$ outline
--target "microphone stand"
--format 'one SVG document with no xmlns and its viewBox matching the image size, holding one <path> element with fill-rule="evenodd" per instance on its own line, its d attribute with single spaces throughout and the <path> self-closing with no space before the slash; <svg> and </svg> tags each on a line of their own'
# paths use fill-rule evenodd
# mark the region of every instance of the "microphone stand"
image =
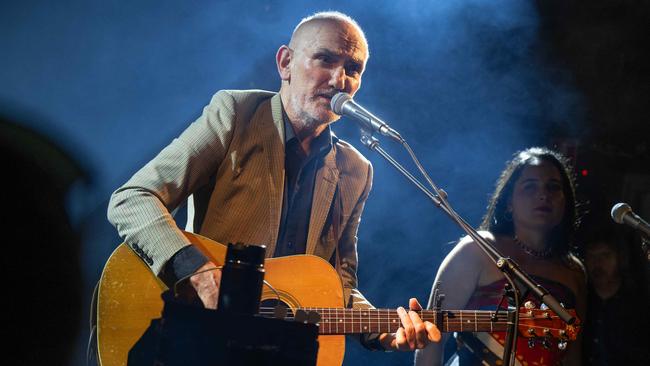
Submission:
<svg viewBox="0 0 650 366">
<path fill-rule="evenodd" d="M 642 234 L 641 237 L 641 246 L 642 252 L 645 256 L 645 259 L 649 265 L 650 263 L 650 237 L 646 236 Z"/>
<path fill-rule="evenodd" d="M 489 241 L 484 238 L 459 215 L 453 209 L 447 200 L 447 194 L 436 186 L 429 178 L 405 140 L 400 141 L 406 149 L 433 190 L 433 193 L 427 188 L 379 145 L 379 141 L 372 135 L 371 131 L 361 128 L 361 142 L 367 147 L 380 155 L 424 193 L 433 203 L 445 213 L 464 230 L 495 264 L 502 272 L 512 288 L 512 298 L 515 305 L 514 314 L 510 314 L 507 330 L 507 335 L 504 350 L 503 361 L 508 365 L 514 365 L 516 350 L 517 327 L 519 320 L 519 305 L 521 293 L 519 287 L 515 286 L 515 280 L 528 292 L 532 293 L 540 302 L 545 304 L 568 324 L 573 324 L 577 319 L 567 312 L 553 296 L 520 268 L 515 261 L 508 257 L 504 257 Z"/>
</svg>

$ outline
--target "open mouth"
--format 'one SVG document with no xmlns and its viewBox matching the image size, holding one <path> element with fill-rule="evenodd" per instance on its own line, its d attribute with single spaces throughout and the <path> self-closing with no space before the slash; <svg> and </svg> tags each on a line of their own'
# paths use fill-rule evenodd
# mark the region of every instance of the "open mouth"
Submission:
<svg viewBox="0 0 650 366">
<path fill-rule="evenodd" d="M 319 94 L 314 98 L 314 102 L 325 107 L 329 110 L 331 110 L 331 99 L 333 98 L 327 95 Z"/>
<path fill-rule="evenodd" d="M 337 93 L 329 91 L 323 91 L 325 92 L 318 93 L 317 92 L 316 97 L 324 98 L 328 100 L 331 100 L 334 96 Z"/>
</svg>

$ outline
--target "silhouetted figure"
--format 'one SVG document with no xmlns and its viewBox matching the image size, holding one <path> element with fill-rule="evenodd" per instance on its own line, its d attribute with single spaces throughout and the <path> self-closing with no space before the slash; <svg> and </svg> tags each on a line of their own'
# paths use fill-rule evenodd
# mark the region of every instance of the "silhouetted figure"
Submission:
<svg viewBox="0 0 650 366">
<path fill-rule="evenodd" d="M 650 365 L 650 359 L 648 330 L 650 325 L 647 279 L 643 277 L 643 271 L 633 269 L 630 253 L 632 246 L 617 233 L 613 223 L 604 223 L 600 225 L 593 225 L 590 237 L 584 248 L 585 263 L 589 277 L 589 292 L 587 308 L 587 320 L 584 331 L 584 364 L 598 366 L 625 365 Z"/>
<path fill-rule="evenodd" d="M 11 321 L 5 323 L 5 362 L 23 365 L 65 365 L 69 360 L 80 327 L 81 295 L 80 240 L 71 226 L 65 207 L 65 196 L 70 184 L 81 176 L 81 171 L 73 161 L 54 145 L 42 137 L 0 116 L 0 165 L 4 170 L 0 192 L 3 208 L 0 215 L 4 240 L 3 245 L 2 266 L 5 279 L 3 286 L 5 314 Z"/>
</svg>

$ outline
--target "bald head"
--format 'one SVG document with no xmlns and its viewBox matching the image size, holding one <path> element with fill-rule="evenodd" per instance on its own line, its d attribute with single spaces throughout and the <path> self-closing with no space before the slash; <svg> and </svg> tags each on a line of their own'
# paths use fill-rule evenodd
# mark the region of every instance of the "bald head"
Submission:
<svg viewBox="0 0 650 366">
<path fill-rule="evenodd" d="M 293 49 L 301 49 L 307 43 L 312 42 L 322 28 L 327 25 L 332 25 L 340 29 L 345 32 L 355 35 L 355 40 L 356 44 L 350 46 L 358 47 L 362 49 L 365 55 L 366 62 L 369 56 L 368 43 L 365 34 L 357 22 L 349 16 L 339 12 L 332 11 L 320 12 L 302 19 L 294 29 L 289 45 Z"/>
</svg>

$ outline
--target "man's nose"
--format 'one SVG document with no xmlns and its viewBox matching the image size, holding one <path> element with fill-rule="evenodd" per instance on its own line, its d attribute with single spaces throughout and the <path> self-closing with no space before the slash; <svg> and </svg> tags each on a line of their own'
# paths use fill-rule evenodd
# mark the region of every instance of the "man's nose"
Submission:
<svg viewBox="0 0 650 366">
<path fill-rule="evenodd" d="M 345 91 L 346 85 L 346 76 L 345 69 L 342 65 L 333 69 L 330 81 L 330 86 L 331 86 L 337 90 L 344 91 Z"/>
</svg>

